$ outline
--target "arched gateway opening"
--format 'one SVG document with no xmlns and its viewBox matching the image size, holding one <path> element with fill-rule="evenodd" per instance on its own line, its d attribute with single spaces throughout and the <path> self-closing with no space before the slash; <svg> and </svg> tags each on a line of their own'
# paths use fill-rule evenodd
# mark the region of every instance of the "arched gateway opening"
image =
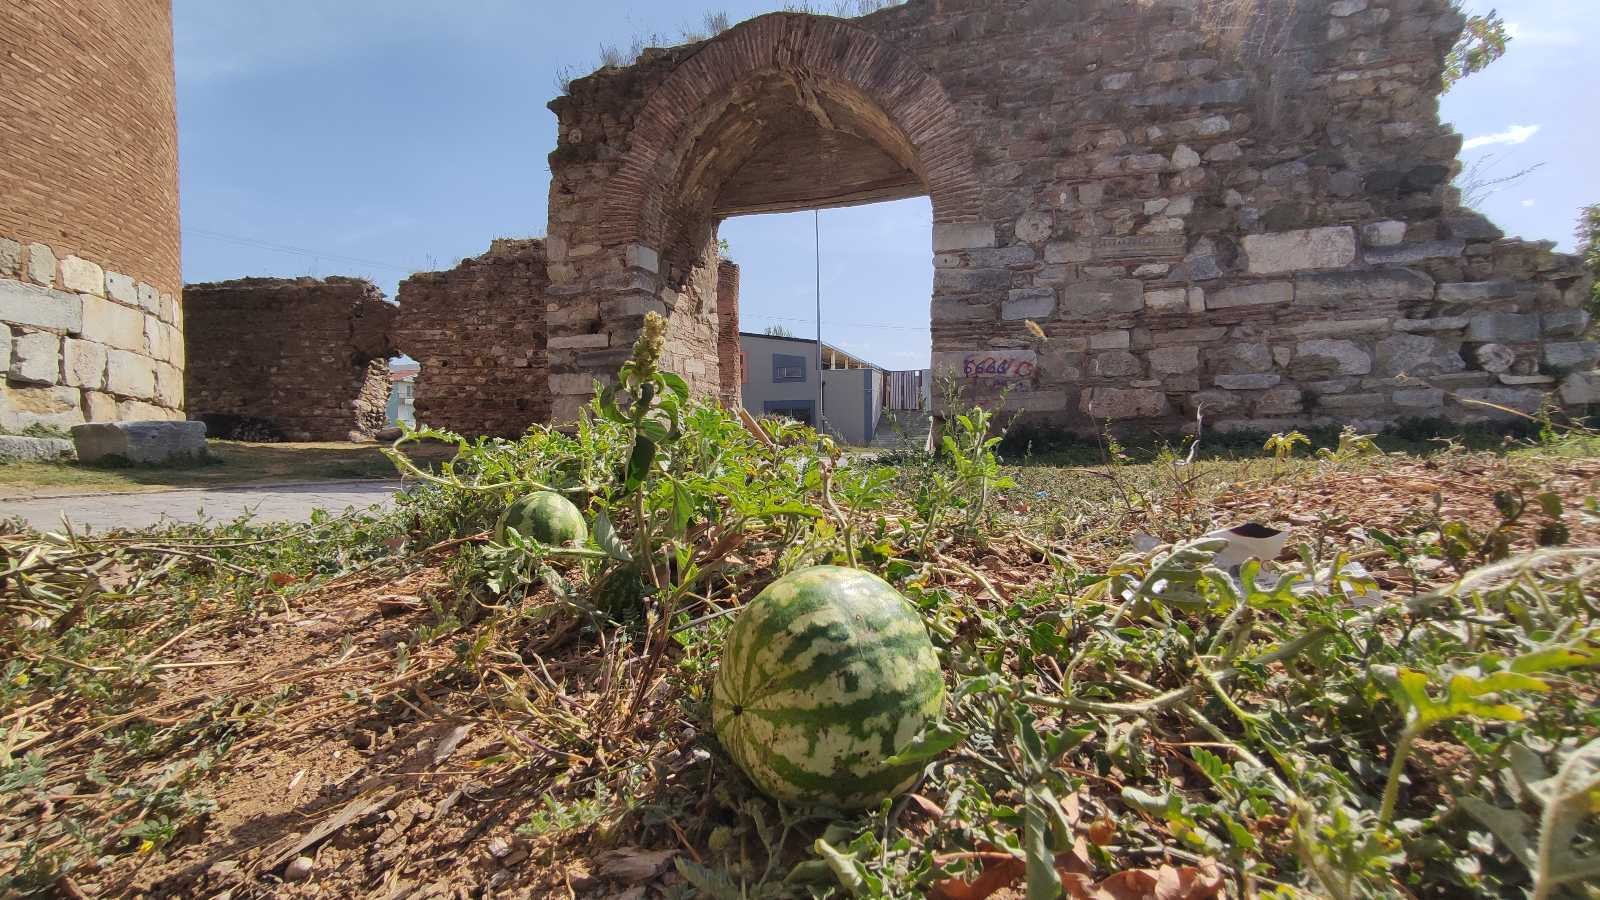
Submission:
<svg viewBox="0 0 1600 900">
<path fill-rule="evenodd" d="M 553 302 L 549 344 L 554 414 L 558 421 L 585 400 L 594 379 L 607 379 L 630 345 L 644 314 L 654 309 L 670 317 L 667 364 L 686 378 L 697 393 L 737 404 L 739 380 L 726 370 L 737 365 L 737 319 L 730 323 L 727 266 L 719 279 L 718 224 L 732 216 L 847 206 L 927 195 L 936 230 L 978 220 L 979 194 L 970 145 L 942 85 L 874 36 L 844 20 L 782 12 L 754 19 L 675 59 L 642 62 L 646 76 L 654 63 L 672 68 L 647 95 L 626 136 L 626 151 L 607 173 L 592 226 L 586 221 L 594 207 L 565 216 L 561 200 L 584 192 L 557 172 L 552 191 L 552 230 L 560 259 L 552 258 L 553 282 L 569 281 L 578 314 L 564 315 Z M 585 128 L 559 100 L 564 143 Z M 572 236 L 562 243 L 562 218 L 570 218 Z M 939 322 L 934 320 L 934 346 L 939 345 Z M 552 169 L 564 162 L 558 149 Z"/>
</svg>

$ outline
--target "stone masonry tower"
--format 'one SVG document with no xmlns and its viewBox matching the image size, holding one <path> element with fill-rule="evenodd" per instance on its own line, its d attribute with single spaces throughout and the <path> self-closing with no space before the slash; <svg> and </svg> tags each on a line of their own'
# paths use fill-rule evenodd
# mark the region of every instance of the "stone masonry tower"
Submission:
<svg viewBox="0 0 1600 900">
<path fill-rule="evenodd" d="M 19 430 L 36 424 L 63 427 L 87 421 L 182 418 L 184 349 L 181 329 L 179 227 L 172 21 L 170 0 L 8 0 L 0 5 L 0 374 L 0 429 Z"/>
</svg>

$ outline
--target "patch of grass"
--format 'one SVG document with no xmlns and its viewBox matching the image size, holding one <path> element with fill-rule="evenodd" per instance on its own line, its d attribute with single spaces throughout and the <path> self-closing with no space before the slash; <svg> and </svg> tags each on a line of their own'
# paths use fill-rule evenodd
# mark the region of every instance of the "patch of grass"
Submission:
<svg viewBox="0 0 1600 900">
<path fill-rule="evenodd" d="M 156 491 L 177 488 L 205 488 L 265 482 L 285 482 L 397 477 L 393 464 L 385 458 L 379 445 L 332 443 L 254 443 L 210 440 L 211 459 L 182 466 L 144 467 L 127 466 L 103 467 L 71 462 L 22 461 L 0 464 L 0 497 L 22 498 L 35 495 Z M 455 449 L 438 445 L 424 445 L 420 458 L 430 464 L 449 458 Z"/>
</svg>

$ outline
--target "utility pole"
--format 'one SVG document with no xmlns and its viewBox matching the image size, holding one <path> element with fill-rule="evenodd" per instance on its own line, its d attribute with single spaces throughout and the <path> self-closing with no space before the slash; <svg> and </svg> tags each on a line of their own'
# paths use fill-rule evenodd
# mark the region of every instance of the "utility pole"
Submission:
<svg viewBox="0 0 1600 900">
<path fill-rule="evenodd" d="M 816 290 L 816 360 L 817 380 L 816 427 L 820 433 L 823 429 L 823 413 L 824 391 L 822 361 L 822 310 L 820 288 L 820 210 L 814 210 L 814 249 Z"/>
</svg>

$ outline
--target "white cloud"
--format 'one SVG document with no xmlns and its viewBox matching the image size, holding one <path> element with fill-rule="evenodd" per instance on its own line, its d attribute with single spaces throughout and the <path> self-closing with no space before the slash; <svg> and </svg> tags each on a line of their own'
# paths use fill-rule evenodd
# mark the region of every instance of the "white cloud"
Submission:
<svg viewBox="0 0 1600 900">
<path fill-rule="evenodd" d="M 1509 22 L 1506 26 L 1506 34 L 1514 41 L 1526 46 L 1531 45 L 1574 47 L 1581 43 L 1582 35 L 1575 31 L 1562 31 L 1531 28 L 1519 22 Z"/>
<path fill-rule="evenodd" d="M 1537 125 L 1513 125 L 1503 131 L 1469 138 L 1463 145 L 1463 151 L 1468 151 L 1487 146 L 1498 145 L 1519 145 L 1525 143 L 1540 131 L 1543 126 Z"/>
<path fill-rule="evenodd" d="M 1521 206 L 1525 208 L 1531 208 L 1535 206 L 1537 201 L 1531 198 L 1521 200 Z"/>
</svg>

